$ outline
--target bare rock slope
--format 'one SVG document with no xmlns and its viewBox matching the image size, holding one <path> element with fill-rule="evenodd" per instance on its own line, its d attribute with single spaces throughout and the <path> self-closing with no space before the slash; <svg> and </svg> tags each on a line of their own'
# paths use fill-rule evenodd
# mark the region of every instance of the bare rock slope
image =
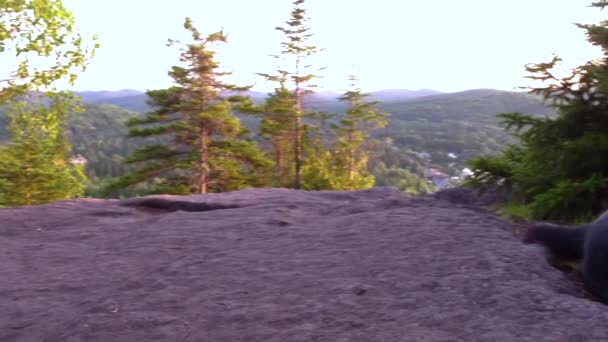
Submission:
<svg viewBox="0 0 608 342">
<path fill-rule="evenodd" d="M 182 197 L 170 196 L 124 200 L 75 200 L 34 207 L 0 209 L 0 341 L 53 342 L 94 341 L 229 341 L 266 342 L 329 341 L 608 341 L 608 307 L 582 297 L 580 289 L 545 263 L 540 250 L 523 245 L 512 235 L 512 226 L 480 208 L 452 203 L 434 197 L 407 198 L 391 187 L 357 192 L 312 192 L 278 189 L 243 190 L 231 193 Z"/>
</svg>

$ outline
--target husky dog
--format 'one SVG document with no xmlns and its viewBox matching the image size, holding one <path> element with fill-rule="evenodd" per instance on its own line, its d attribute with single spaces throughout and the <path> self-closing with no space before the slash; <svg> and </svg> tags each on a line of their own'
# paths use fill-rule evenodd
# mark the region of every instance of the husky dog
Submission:
<svg viewBox="0 0 608 342">
<path fill-rule="evenodd" d="M 530 228 L 522 240 L 526 243 L 537 243 L 545 246 L 551 257 L 562 262 L 575 262 L 580 263 L 580 268 L 585 286 L 592 293 L 608 304 L 608 210 L 594 221 L 588 224 L 572 227 L 568 227 L 552 225 L 537 225 Z"/>
</svg>

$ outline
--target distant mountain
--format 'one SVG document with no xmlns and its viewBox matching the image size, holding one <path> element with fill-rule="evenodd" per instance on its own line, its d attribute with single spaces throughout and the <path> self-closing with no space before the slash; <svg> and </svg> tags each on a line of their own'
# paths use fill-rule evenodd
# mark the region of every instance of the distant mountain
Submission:
<svg viewBox="0 0 608 342">
<path fill-rule="evenodd" d="M 142 91 L 131 89 L 122 89 L 124 90 L 112 91 L 103 90 L 101 91 L 75 91 L 74 94 L 80 96 L 82 102 L 86 104 L 111 104 L 131 111 L 142 112 L 148 110 L 150 106 L 146 105 L 147 95 Z"/>
<path fill-rule="evenodd" d="M 74 93 L 79 95 L 84 103 L 108 104 L 112 104 L 123 108 L 129 110 L 141 112 L 147 111 L 150 107 L 146 104 L 147 96 L 143 91 L 129 89 L 115 91 L 79 91 Z M 424 89 L 418 90 L 404 90 L 395 89 L 391 90 L 383 90 L 370 93 L 370 99 L 375 101 L 386 102 L 396 102 L 408 99 L 415 99 L 421 97 L 440 94 L 443 93 L 433 90 Z M 343 94 L 333 91 L 321 91 L 316 93 L 304 96 L 304 104 L 312 109 L 319 110 L 328 107 L 338 111 L 343 110 L 345 105 L 338 102 L 338 98 Z M 248 91 L 246 92 L 237 92 L 229 94 L 247 95 L 256 103 L 262 102 L 269 94 L 256 91 Z"/>
<path fill-rule="evenodd" d="M 223 96 L 240 95 L 245 96 L 249 96 L 254 103 L 260 103 L 264 101 L 268 95 L 267 93 L 256 91 L 247 91 L 243 92 L 228 92 Z"/>
<path fill-rule="evenodd" d="M 547 115 L 552 114 L 553 110 L 547 107 L 539 97 L 521 92 L 514 92 L 490 89 L 477 89 L 459 92 L 425 96 L 413 99 L 407 98 L 380 103 L 382 110 L 389 112 L 393 119 L 411 121 L 422 119 L 437 123 L 447 120 L 463 120 L 497 124 L 496 114 L 508 112 L 519 112 L 540 115 Z"/>
<path fill-rule="evenodd" d="M 138 112 L 147 112 L 151 107 L 147 104 L 148 98 L 147 94 L 142 93 L 140 94 L 131 95 L 120 97 L 107 98 L 106 100 L 88 101 L 84 98 L 81 100 L 85 103 L 96 104 L 109 104 L 117 106 L 127 110 Z"/>
<path fill-rule="evenodd" d="M 122 89 L 124 90 L 112 91 L 108 91 L 104 90 L 100 91 L 75 91 L 74 94 L 79 95 L 84 102 L 96 103 L 100 102 L 109 101 L 113 99 L 136 96 L 145 94 L 143 92 L 138 90 L 130 89 Z"/>
<path fill-rule="evenodd" d="M 476 155 L 495 153 L 511 141 L 510 136 L 499 126 L 496 114 L 508 112 L 519 112 L 537 115 L 553 115 L 553 110 L 545 105 L 540 98 L 526 93 L 505 91 L 490 89 L 476 89 L 453 93 L 441 93 L 437 91 L 425 89 L 419 90 L 404 90 L 394 89 L 372 92 L 372 99 L 380 101 L 379 109 L 390 114 L 390 124 L 378 136 L 391 138 L 396 147 L 419 152 L 424 151 L 429 152 L 438 163 L 455 163 L 460 166 L 464 161 Z M 79 92 L 85 103 L 110 104 L 135 112 L 144 112 L 150 108 L 146 103 L 147 94 L 136 90 L 123 90 L 119 91 Z M 339 93 L 327 91 L 305 96 L 304 108 L 335 113 L 343 113 L 347 105 L 337 100 Z M 248 95 L 256 102 L 262 102 L 268 95 L 264 93 L 253 91 L 238 94 Z M 255 127 L 257 119 L 249 117 L 244 117 L 243 121 L 247 126 Z M 457 160 L 447 157 L 448 152 L 458 154 Z"/>
<path fill-rule="evenodd" d="M 518 112 L 541 116 L 554 115 L 554 110 L 545 105 L 541 98 L 524 93 L 487 89 L 477 89 L 454 93 L 448 93 L 398 101 L 380 103 L 379 108 L 385 112 L 390 113 L 390 123 L 381 135 L 391 138 L 397 147 L 420 152 L 427 152 L 431 154 L 433 162 L 443 165 L 454 164 L 462 168 L 464 161 L 478 155 L 495 154 L 513 140 L 499 124 L 497 113 Z M 459 158 L 449 158 L 448 153 L 455 153 Z"/>
<path fill-rule="evenodd" d="M 122 90 L 120 91 L 96 91 L 74 92 L 81 97 L 82 102 L 86 104 L 111 104 L 129 110 L 139 112 L 145 112 L 151 108 L 147 103 L 148 96 L 143 92 L 135 90 Z M 328 106 L 336 105 L 340 106 L 337 99 L 341 95 L 336 92 L 323 92 L 318 94 L 306 95 L 304 99 L 305 106 L 314 109 L 324 108 Z M 245 92 L 230 92 L 225 95 L 240 95 L 249 96 L 254 103 L 261 103 L 267 98 L 268 94 L 256 91 L 249 91 Z"/>
<path fill-rule="evenodd" d="M 83 103 L 94 104 L 111 104 L 131 111 L 142 112 L 148 111 L 150 107 L 147 103 L 148 97 L 145 92 L 136 90 L 126 89 L 125 90 L 115 91 L 87 91 L 73 92 L 80 96 Z M 255 91 L 250 91 L 246 92 L 232 92 L 227 95 L 245 95 L 250 96 L 253 101 L 258 103 L 263 101 L 266 98 L 267 94 Z"/>
<path fill-rule="evenodd" d="M 325 90 L 323 91 L 318 91 L 313 95 L 311 95 L 318 98 L 331 99 L 335 99 L 339 98 L 342 94 L 339 92 L 329 90 Z"/>
<path fill-rule="evenodd" d="M 392 89 L 389 89 L 372 92 L 370 93 L 371 97 L 370 98 L 375 101 L 385 102 L 402 101 L 408 99 L 413 99 L 427 96 L 443 94 L 443 93 L 435 90 L 427 89 L 414 90 Z"/>
</svg>

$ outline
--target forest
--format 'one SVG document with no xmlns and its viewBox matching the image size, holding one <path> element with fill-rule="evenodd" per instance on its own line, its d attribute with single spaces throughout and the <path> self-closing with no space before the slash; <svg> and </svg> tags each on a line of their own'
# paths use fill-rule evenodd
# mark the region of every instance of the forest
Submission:
<svg viewBox="0 0 608 342">
<path fill-rule="evenodd" d="M 506 212 L 525 219 L 543 219 L 561 222 L 585 222 L 608 208 L 608 157 L 608 122 L 608 22 L 576 25 L 586 32 L 589 43 L 601 47 L 605 57 L 582 64 L 561 78 L 552 71 L 562 61 L 557 55 L 549 62 L 525 65 L 528 78 L 542 82 L 540 86 L 527 88 L 525 92 L 478 89 L 456 92 L 389 90 L 364 93 L 357 74 L 348 76 L 349 88 L 341 93 L 318 92 L 316 81 L 323 77 L 324 69 L 310 61 L 323 49 L 315 45 L 304 0 L 293 0 L 291 11 L 275 30 L 283 35 L 271 57 L 280 65 L 274 70 L 260 70 L 258 77 L 274 84 L 274 92 L 256 92 L 250 86 L 226 83 L 230 68 L 217 58 L 216 48 L 232 42 L 224 31 L 200 32 L 196 23 L 189 18 L 175 25 L 188 33 L 189 41 L 169 39 L 168 46 L 181 54 L 171 69 L 154 71 L 170 75 L 173 85 L 166 89 L 80 92 L 61 90 L 55 85 L 60 81 L 74 82 L 90 63 L 94 63 L 96 50 L 102 49 L 95 36 L 82 36 L 70 10 L 60 0 L 30 0 L 18 2 L 0 1 L 0 12 L 6 20 L 0 24 L 0 53 L 22 59 L 0 86 L 0 206 L 32 205 L 79 197 L 119 198 L 152 194 L 200 194 L 256 187 L 272 187 L 311 190 L 356 190 L 379 186 L 394 186 L 411 195 L 427 194 L 447 187 L 464 186 L 499 190 L 510 200 L 502 204 Z M 608 2 L 595 1 L 592 6 L 602 10 Z M 444 180 L 437 183 L 430 173 Z"/>
</svg>

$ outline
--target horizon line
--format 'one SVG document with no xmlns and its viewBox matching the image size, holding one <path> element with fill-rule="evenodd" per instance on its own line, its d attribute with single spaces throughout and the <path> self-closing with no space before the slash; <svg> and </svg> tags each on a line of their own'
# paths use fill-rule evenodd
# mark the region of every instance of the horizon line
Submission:
<svg viewBox="0 0 608 342">
<path fill-rule="evenodd" d="M 362 93 L 374 93 L 388 91 L 404 91 L 415 92 L 428 91 L 435 92 L 439 94 L 443 94 L 456 93 L 474 90 L 488 90 L 512 92 L 526 92 L 525 90 L 518 87 L 514 87 L 508 90 L 504 89 L 484 87 L 480 87 L 478 88 L 473 88 L 451 91 L 446 91 L 429 88 L 410 89 L 406 88 L 387 88 L 372 90 L 366 90 L 362 89 Z M 113 92 L 132 91 L 144 94 L 149 90 L 156 90 L 154 89 L 148 89 L 144 90 L 133 88 L 122 88 L 120 89 L 99 89 L 95 90 L 89 89 L 60 89 L 75 92 Z M 324 89 L 322 90 L 315 90 L 314 93 L 317 94 L 328 93 L 343 94 L 345 91 L 341 91 L 329 89 Z M 253 88 L 247 91 L 268 94 L 274 91 L 265 91 Z"/>
</svg>

